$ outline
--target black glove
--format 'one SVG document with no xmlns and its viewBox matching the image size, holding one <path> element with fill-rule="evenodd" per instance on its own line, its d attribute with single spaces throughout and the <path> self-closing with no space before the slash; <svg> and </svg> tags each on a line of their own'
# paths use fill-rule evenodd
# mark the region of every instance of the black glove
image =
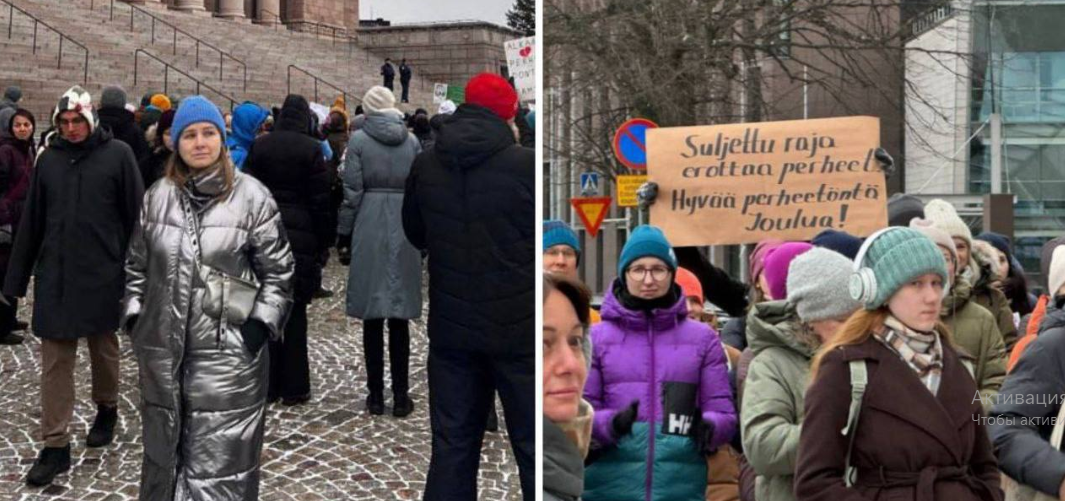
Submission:
<svg viewBox="0 0 1065 501">
<path fill-rule="evenodd" d="M 880 165 L 880 167 L 886 178 L 889 178 L 894 173 L 895 169 L 894 161 L 891 155 L 883 148 L 877 148 L 874 153 L 874 156 Z"/>
<path fill-rule="evenodd" d="M 135 325 L 139 319 L 139 315 L 134 315 L 129 317 L 126 321 L 124 325 L 124 330 L 127 335 L 131 333 L 135 327 Z"/>
<path fill-rule="evenodd" d="M 270 332 L 268 327 L 263 322 L 256 319 L 249 319 L 240 327 L 240 332 L 245 346 L 252 355 L 257 355 L 262 347 L 269 338 Z"/>
<path fill-rule="evenodd" d="M 701 454 L 708 456 L 716 452 L 716 448 L 712 448 L 711 445 L 715 429 L 714 423 L 702 420 L 700 417 L 696 417 L 689 429 L 689 436 L 693 441 Z"/>
<path fill-rule="evenodd" d="M 630 405 L 623 409 L 618 411 L 612 419 L 611 424 L 611 430 L 615 440 L 619 439 L 623 436 L 631 433 L 633 425 L 637 417 L 639 401 L 635 399 Z"/>
<path fill-rule="evenodd" d="M 638 203 L 641 208 L 647 208 L 651 205 L 653 205 L 658 195 L 658 185 L 654 182 L 646 182 L 637 189 L 637 195 Z"/>
<path fill-rule="evenodd" d="M 342 248 L 349 248 L 352 240 L 352 234 L 338 234 L 336 243 L 335 247 L 339 249 Z"/>
<path fill-rule="evenodd" d="M 338 260 L 341 264 L 345 266 L 349 266 L 351 259 L 351 252 L 349 247 L 337 248 Z"/>
</svg>

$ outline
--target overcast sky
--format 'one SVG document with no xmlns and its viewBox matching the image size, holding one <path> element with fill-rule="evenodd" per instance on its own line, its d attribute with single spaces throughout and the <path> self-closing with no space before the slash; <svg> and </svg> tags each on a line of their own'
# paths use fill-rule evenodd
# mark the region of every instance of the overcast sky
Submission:
<svg viewBox="0 0 1065 501">
<path fill-rule="evenodd" d="M 482 20 L 506 26 L 505 13 L 513 6 L 514 0 L 360 0 L 360 19 L 370 19 L 383 18 L 394 23 L 404 23 L 463 20 Z"/>
</svg>

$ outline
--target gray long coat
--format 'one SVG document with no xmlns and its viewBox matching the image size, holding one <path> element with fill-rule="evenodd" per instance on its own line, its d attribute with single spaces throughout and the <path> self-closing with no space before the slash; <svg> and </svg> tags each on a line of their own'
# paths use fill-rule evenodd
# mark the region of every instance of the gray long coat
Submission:
<svg viewBox="0 0 1065 501">
<path fill-rule="evenodd" d="M 219 334 L 219 322 L 202 313 L 203 284 L 196 274 L 178 188 L 166 179 L 153 185 L 144 198 L 139 224 L 133 235 L 126 268 L 127 284 L 122 323 L 139 314 L 131 334 L 133 349 L 139 363 L 144 449 L 140 494 L 141 501 L 210 499 L 214 501 L 257 501 L 269 356 L 262 350 L 254 357 L 245 347 L 237 325 Z M 268 190 L 255 179 L 237 172 L 233 190 L 224 200 L 207 202 L 200 210 L 203 262 L 230 274 L 257 278 L 262 287 L 250 316 L 267 324 L 274 339 L 280 338 L 291 301 L 290 281 L 294 271 L 294 262 L 276 205 Z M 217 184 L 219 176 L 207 176 L 201 182 Z"/>
<path fill-rule="evenodd" d="M 413 319 L 420 317 L 422 305 L 421 284 L 422 270 L 420 252 L 409 243 L 403 230 L 402 211 L 405 185 L 414 157 L 422 151 L 418 140 L 410 134 L 399 117 L 388 114 L 373 114 L 368 117 L 363 128 L 354 134 L 347 147 L 343 177 L 344 201 L 339 214 L 338 235 L 352 235 L 346 310 L 349 316 L 362 319 L 382 319 L 386 318 Z"/>
</svg>

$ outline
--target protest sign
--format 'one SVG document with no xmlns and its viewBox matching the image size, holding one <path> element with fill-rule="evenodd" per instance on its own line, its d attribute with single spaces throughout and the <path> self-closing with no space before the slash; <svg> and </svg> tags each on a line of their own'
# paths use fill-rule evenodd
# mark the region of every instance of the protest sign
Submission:
<svg viewBox="0 0 1065 501">
<path fill-rule="evenodd" d="M 525 102 L 534 101 L 536 85 L 535 78 L 535 37 L 527 37 L 505 42 L 504 46 L 507 60 L 509 74 L 514 80 L 514 84 L 521 101 Z"/>
<path fill-rule="evenodd" d="M 791 240 L 808 240 L 824 229 L 835 229 L 863 237 L 885 226 L 887 218 L 885 180 L 874 153 L 879 144 L 879 119 L 874 117 L 847 117 L 843 118 L 651 129 L 647 133 L 649 180 L 658 183 L 658 197 L 650 212 L 650 223 L 661 227 L 674 246 L 690 246 L 752 243 L 768 238 Z"/>
<path fill-rule="evenodd" d="M 440 104 L 447 100 L 448 85 L 443 83 L 434 83 L 433 94 L 433 104 Z"/>
</svg>

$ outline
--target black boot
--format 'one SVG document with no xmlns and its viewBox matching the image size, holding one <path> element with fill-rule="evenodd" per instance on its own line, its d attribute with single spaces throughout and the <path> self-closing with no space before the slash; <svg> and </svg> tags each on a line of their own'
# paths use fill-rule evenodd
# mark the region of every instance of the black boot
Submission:
<svg viewBox="0 0 1065 501">
<path fill-rule="evenodd" d="M 411 400 L 406 392 L 399 394 L 394 394 L 393 403 L 393 416 L 402 418 L 409 415 L 413 412 L 414 408 L 412 400 Z"/>
<path fill-rule="evenodd" d="M 17 345 L 22 344 L 24 340 L 22 336 L 9 332 L 7 333 L 0 334 L 0 345 Z"/>
<path fill-rule="evenodd" d="M 42 450 L 30 471 L 26 477 L 26 483 L 31 486 L 45 486 L 51 484 L 57 474 L 68 471 L 71 465 L 70 452 L 70 444 L 62 448 L 47 447 Z"/>
<path fill-rule="evenodd" d="M 114 429 L 118 419 L 118 408 L 99 405 L 96 417 L 87 437 L 86 442 L 86 447 L 102 447 L 111 444 L 114 437 Z"/>
<path fill-rule="evenodd" d="M 30 325 L 26 322 L 19 320 L 17 322 L 16 320 L 14 327 L 13 326 L 13 331 L 22 331 L 26 330 L 29 326 Z"/>
<path fill-rule="evenodd" d="M 368 412 L 373 415 L 384 415 L 384 404 L 383 393 L 377 393 L 371 392 L 367 398 L 366 404 Z"/>
</svg>

